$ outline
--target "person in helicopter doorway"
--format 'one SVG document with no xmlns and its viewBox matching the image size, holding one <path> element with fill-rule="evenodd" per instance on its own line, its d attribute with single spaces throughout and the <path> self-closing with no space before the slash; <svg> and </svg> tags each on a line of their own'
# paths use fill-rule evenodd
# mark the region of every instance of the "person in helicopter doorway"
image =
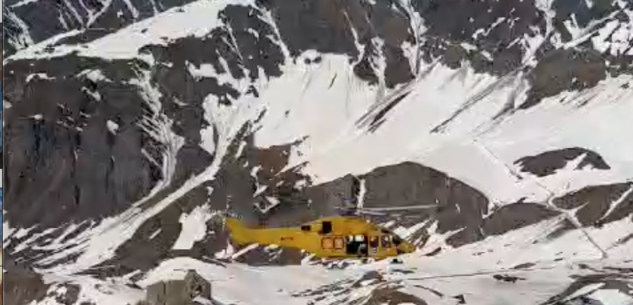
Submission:
<svg viewBox="0 0 633 305">
<path fill-rule="evenodd" d="M 351 235 L 346 237 L 347 244 L 346 249 L 347 254 L 351 255 L 355 255 L 359 257 L 367 257 L 368 255 L 367 240 L 366 236 L 362 235 Z"/>
<path fill-rule="evenodd" d="M 358 253 L 357 253 L 359 257 L 368 257 L 368 250 L 367 243 L 365 242 L 360 244 L 358 248 Z"/>
</svg>

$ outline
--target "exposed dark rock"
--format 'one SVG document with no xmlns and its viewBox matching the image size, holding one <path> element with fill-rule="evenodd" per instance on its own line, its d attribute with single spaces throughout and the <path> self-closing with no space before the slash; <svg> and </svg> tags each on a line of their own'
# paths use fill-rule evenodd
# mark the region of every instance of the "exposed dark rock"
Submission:
<svg viewBox="0 0 633 305">
<path fill-rule="evenodd" d="M 616 245 L 623 245 L 632 240 L 633 240 L 633 233 L 627 235 L 626 236 L 619 239 L 615 244 Z M 631 217 L 631 221 L 633 224 L 633 217 Z"/>
<path fill-rule="evenodd" d="M 419 285 L 412 285 L 415 287 L 419 288 L 424 289 L 431 292 L 439 297 L 444 297 L 444 294 L 436 290 L 425 286 Z M 460 304 L 462 303 L 457 303 Z M 456 298 L 455 296 L 454 298 Z"/>
<path fill-rule="evenodd" d="M 291 55 L 295 56 L 306 50 L 311 49 L 326 53 L 339 53 L 357 56 L 359 51 L 355 48 L 352 26 L 344 13 L 349 10 L 348 6 L 357 5 L 357 1 L 316 1 L 289 2 L 272 0 L 259 2 L 270 10 L 278 26 L 281 37 L 288 47 Z"/>
<path fill-rule="evenodd" d="M 387 113 L 398 105 L 402 100 L 408 96 L 408 93 L 404 93 L 391 101 L 381 110 L 373 117 L 371 122 L 370 125 L 371 126 L 369 130 L 372 132 L 376 130 L 379 126 L 385 122 Z"/>
<path fill-rule="evenodd" d="M 501 235 L 554 217 L 561 214 L 541 204 L 519 202 L 517 203 L 509 204 L 495 210 L 487 217 L 481 220 L 481 222 L 467 227 L 453 235 L 448 240 L 461 240 L 457 245 L 462 245 L 483 240 L 487 236 Z"/>
<path fill-rule="evenodd" d="M 72 284 L 64 284 L 63 283 L 64 293 L 58 294 L 55 295 L 55 299 L 59 304 L 68 305 L 72 305 L 76 304 L 81 289 L 80 286 Z"/>
<path fill-rule="evenodd" d="M 518 277 L 509 275 L 497 274 L 496 274 L 492 276 L 495 280 L 507 282 L 511 283 L 515 283 L 520 280 L 525 280 L 525 278 Z"/>
<path fill-rule="evenodd" d="M 544 98 L 554 96 L 566 90 L 579 90 L 593 87 L 600 81 L 606 78 L 607 74 L 605 62 L 598 52 L 589 50 L 578 51 L 571 49 L 564 50 L 556 50 L 549 53 L 538 61 L 538 63 L 534 69 L 530 74 L 529 78 L 532 84 L 526 101 L 520 105 L 520 109 L 526 109 L 536 105 Z"/>
<path fill-rule="evenodd" d="M 542 204 L 526 203 L 517 203 L 501 207 L 484 220 L 483 230 L 486 235 L 499 235 L 546 220 L 554 217 L 560 214 L 560 213 L 549 208 Z"/>
<path fill-rule="evenodd" d="M 325 298 L 334 296 L 339 299 L 331 304 L 335 304 L 392 305 L 407 303 L 418 305 L 427 305 L 425 301 L 417 297 L 399 290 L 400 286 L 396 285 L 386 285 L 381 274 L 374 271 L 370 271 L 359 278 L 355 280 L 348 279 L 335 282 L 331 284 L 321 286 L 315 289 L 310 289 L 292 294 L 296 297 L 311 297 L 315 300 L 321 300 Z M 350 295 L 353 291 L 361 286 L 373 288 L 367 297 L 358 298 Z"/>
<path fill-rule="evenodd" d="M 633 8 L 630 2 L 621 2 L 606 0 L 596 1 L 590 5 L 568 0 L 555 0 L 552 6 L 556 14 L 553 23 L 555 28 L 564 42 L 570 42 L 573 38 L 566 23 L 578 26 L 583 29 L 587 29 L 593 26 L 601 27 L 605 25 L 610 21 L 617 21 L 621 23 L 611 27 L 612 34 L 606 37 L 607 42 L 615 41 L 613 33 L 617 30 L 628 25 L 629 17 L 625 12 L 627 8 L 629 9 Z M 633 57 L 629 52 L 633 47 L 630 41 L 629 46 L 618 52 L 609 48 L 603 56 L 605 63 L 608 63 L 607 70 L 613 76 L 617 76 L 623 73 L 631 74 L 633 70 L 631 65 Z M 596 32 L 590 34 L 585 41 L 581 42 L 580 49 L 596 48 L 598 44 L 604 44 L 599 40 L 594 42 L 593 38 L 597 38 L 601 33 Z M 612 15 L 611 19 L 608 15 Z"/>
<path fill-rule="evenodd" d="M 49 285 L 44 282 L 42 276 L 36 273 L 29 268 L 16 263 L 14 259 L 8 253 L 3 251 L 3 267 L 4 271 L 2 277 L 2 286 L 3 290 L 2 294 L 3 298 L 3 303 L 7 304 L 24 305 L 31 304 L 31 302 L 41 300 L 46 297 L 47 292 Z"/>
<path fill-rule="evenodd" d="M 471 1 L 451 0 L 447 1 L 426 0 L 422 1 L 412 1 L 414 8 L 423 18 L 428 29 L 425 35 L 430 38 L 424 45 L 426 60 L 430 62 L 432 58 L 439 58 L 450 67 L 457 68 L 461 59 L 473 61 L 473 66 L 480 72 L 502 75 L 507 73 L 518 67 L 521 63 L 523 52 L 519 45 L 512 43 L 516 39 L 525 35 L 532 36 L 536 34 L 532 28 L 538 29 L 538 33 L 545 33 L 546 24 L 543 12 L 539 11 L 532 0 L 515 0 L 499 2 L 491 0 L 481 1 Z M 458 44 L 463 42 L 471 44 L 476 48 L 471 55 Z M 481 52 L 487 52 L 493 60 L 486 60 L 481 56 Z M 479 29 L 491 29 L 483 32 Z"/>
<path fill-rule="evenodd" d="M 549 151 L 533 156 L 526 156 L 514 162 L 517 166 L 520 166 L 522 171 L 530 173 L 540 177 L 548 176 L 555 173 L 555 171 L 564 168 L 568 162 L 580 157 L 584 156 L 574 169 L 579 170 L 586 168 L 601 169 L 605 170 L 611 168 L 599 154 L 587 149 L 575 147 L 557 150 Z"/>
<path fill-rule="evenodd" d="M 599 284 L 603 285 L 598 289 L 605 290 L 616 290 L 624 294 L 624 295 L 633 296 L 633 295 L 630 291 L 630 280 L 629 278 L 618 273 L 598 273 L 589 275 L 575 276 L 575 281 L 562 292 L 552 297 L 547 301 L 540 305 L 551 305 L 560 304 L 559 302 L 575 293 L 579 290 L 589 285 Z M 582 294 L 576 296 L 571 301 L 583 298 L 595 290 L 589 290 Z"/>
<path fill-rule="evenodd" d="M 442 252 L 442 248 L 440 247 L 437 248 L 427 254 L 424 255 L 426 256 L 435 256 L 441 253 Z"/>
<path fill-rule="evenodd" d="M 181 214 L 189 213 L 197 206 L 205 203 L 208 197 L 208 192 L 207 188 L 209 184 L 203 184 L 189 192 L 155 216 L 146 221 L 135 233 L 132 238 L 125 242 L 116 252 L 115 257 L 100 264 L 87 273 L 96 274 L 100 276 L 119 276 L 130 273 L 135 270 L 147 271 L 157 266 L 159 262 L 171 257 L 170 252 L 182 229 L 181 223 L 179 221 Z"/>
<path fill-rule="evenodd" d="M 554 0 L 552 7 L 556 14 L 554 21 L 555 28 L 563 35 L 561 35 L 564 41 L 569 41 L 572 37 L 563 22 L 569 20 L 574 19 L 577 25 L 583 28 L 589 26 L 590 22 L 599 20 L 605 17 L 614 10 L 613 1 L 606 1 L 602 0 L 596 1 L 589 7 L 587 3 L 581 3 L 568 0 Z"/>
<path fill-rule="evenodd" d="M 459 302 L 456 304 L 466 304 L 465 298 L 463 294 L 461 294 L 459 295 L 453 296 L 453 298 L 454 298 Z"/>
<path fill-rule="evenodd" d="M 247 224 L 279 226 L 286 223 L 307 220 L 305 206 L 307 199 L 299 201 L 300 207 L 294 211 L 301 213 L 293 215 L 292 204 L 297 204 L 292 198 L 301 192 L 301 188 L 297 186 L 297 182 L 307 179 L 292 170 L 281 172 L 288 162 L 290 145 L 259 149 L 254 146 L 246 124 L 240 134 L 230 146 L 220 169 L 213 180 L 206 182 L 191 190 L 155 216 L 146 221 L 135 233 L 133 237 L 116 250 L 116 257 L 102 263 L 89 273 L 101 276 L 119 276 L 135 270 L 147 271 L 156 266 L 164 259 L 177 256 L 187 256 L 207 261 L 220 251 L 226 249 L 229 239 L 220 214 L 207 220 L 207 233 L 203 239 L 195 243 L 191 250 L 170 250 L 181 232 L 180 215 L 189 213 L 197 207 L 207 206 L 213 212 L 230 210 L 240 216 Z M 240 256 L 239 260 L 253 265 L 270 264 L 286 265 L 300 263 L 302 256 L 298 251 L 286 250 L 279 252 L 272 252 L 259 248 Z M 268 213 L 265 206 L 260 205 L 269 195 L 279 199 L 284 207 L 279 213 Z M 269 187 L 267 191 L 256 195 L 257 185 Z M 146 204 L 148 208 L 162 198 L 159 194 Z M 255 177 L 251 175 L 256 166 L 260 168 Z M 168 189 L 163 192 L 168 193 L 174 189 Z M 311 184 L 304 181 L 305 186 Z"/>
<path fill-rule="evenodd" d="M 396 305 L 404 303 L 418 305 L 427 305 L 428 303 L 422 299 L 418 297 L 398 290 L 394 288 L 379 288 L 372 291 L 370 296 L 368 300 L 362 303 L 368 305 Z"/>
<path fill-rule="evenodd" d="M 623 219 L 633 213 L 633 183 L 621 183 L 618 184 L 590 186 L 555 199 L 553 201 L 555 205 L 564 209 L 574 209 L 580 207 L 576 212 L 575 215 L 579 222 L 584 226 L 599 226 L 603 224 Z M 619 202 L 616 207 L 607 214 L 611 206 L 617 202 Z"/>
<path fill-rule="evenodd" d="M 615 267 L 607 266 L 603 268 L 606 270 L 622 273 L 620 274 L 624 275 L 629 274 L 633 274 L 633 268 L 619 267 Z"/>
<path fill-rule="evenodd" d="M 384 277 L 377 271 L 369 271 L 361 276 L 361 277 L 354 282 L 351 287 L 353 288 L 357 288 L 362 287 L 362 286 L 367 284 L 368 281 L 371 281 L 372 284 L 375 284 L 379 282 L 383 282 L 384 281 Z"/>
<path fill-rule="evenodd" d="M 353 60 L 357 60 L 354 69 L 355 74 L 372 84 L 378 82 L 380 74 L 384 75 L 386 87 L 393 88 L 396 84 L 405 83 L 413 78 L 411 68 L 401 48 L 401 44 L 405 41 L 411 42 L 411 31 L 405 10 L 395 1 L 378 1 L 374 4 L 359 0 L 349 1 L 322 1 L 314 0 L 292 3 L 274 0 L 259 2 L 265 7 L 270 10 L 278 27 L 282 39 L 288 47 L 291 56 L 295 56 L 306 50 L 314 50 L 325 53 L 347 54 Z M 382 53 L 386 61 L 385 71 L 377 71 L 374 60 Z M 374 37 L 384 40 L 384 44 L 380 46 L 373 41 Z M 357 49 L 356 42 L 363 46 L 362 50 Z"/>
<path fill-rule="evenodd" d="M 10 16 L 8 10 L 4 9 L 5 5 L 5 2 L 3 2 L 3 7 L 2 14 L 3 22 L 1 22 L 3 30 L 2 40 L 3 42 L 2 53 L 3 59 L 5 55 L 6 56 L 13 54 L 18 50 L 26 47 L 26 44 L 20 40 L 20 35 L 23 34 L 23 30 L 19 26 L 16 21 L 16 17 Z"/>
<path fill-rule="evenodd" d="M 565 218 L 566 219 L 561 220 L 551 232 L 546 236 L 546 240 L 553 240 L 559 237 L 572 230 L 577 228 L 574 223 L 570 222 L 569 219 Z M 532 242 L 537 244 L 537 241 Z"/>
<path fill-rule="evenodd" d="M 3 301 L 7 304 L 25 305 L 29 304 L 33 301 L 39 301 L 46 297 L 46 293 L 49 286 L 44 283 L 40 275 L 35 273 L 27 274 L 13 274 L 10 272 L 5 272 L 3 276 L 2 289 L 3 287 Z"/>
<path fill-rule="evenodd" d="M 366 51 L 362 59 L 354 65 L 353 71 L 359 78 L 368 82 L 369 84 L 373 85 L 378 83 L 379 79 L 377 75 L 375 70 L 374 70 L 370 61 L 369 56 Z M 365 47 L 368 48 L 370 47 Z"/>
<path fill-rule="evenodd" d="M 353 280 L 347 279 L 342 280 L 338 280 L 333 283 L 325 285 L 312 289 L 308 289 L 304 291 L 297 292 L 292 294 L 293 297 L 322 296 L 328 293 L 332 293 L 336 295 L 340 295 L 344 293 L 349 291 L 349 285 L 353 283 Z"/>
<path fill-rule="evenodd" d="M 37 222 L 42 230 L 65 221 L 96 219 L 120 213 L 132 203 L 142 198 L 163 178 L 159 165 L 162 159 L 161 153 L 169 143 L 159 143 L 142 125 L 148 116 L 158 116 L 158 122 L 150 123 L 160 125 L 161 116 L 174 120 L 171 130 L 184 139 L 184 144 L 178 151 L 176 157 L 177 162 L 170 189 L 205 169 L 213 157 L 200 147 L 200 130 L 208 127 L 203 115 L 202 102 L 210 94 L 214 94 L 220 103 L 228 104 L 242 94 L 227 84 L 218 84 L 215 77 L 198 77 L 191 74 L 189 64 L 199 67 L 203 64 L 212 64 L 217 71 L 231 74 L 237 79 L 249 76 L 253 79 L 265 76 L 257 74 L 263 70 L 267 77 L 280 76 L 278 65 L 283 57 L 278 46 L 270 40 L 271 29 L 256 19 L 246 17 L 258 13 L 243 7 L 229 6 L 223 13 L 228 22 L 243 30 L 232 33 L 238 38 L 238 46 L 247 60 L 238 59 L 233 45 L 227 45 L 227 29 L 219 28 L 206 40 L 184 38 L 167 46 L 146 46 L 141 51 L 152 55 L 158 63 L 149 72 L 150 78 L 144 80 L 161 92 L 160 103 L 163 113 L 153 114 L 139 88 L 128 83 L 129 79 L 138 79 L 148 67 L 141 62 L 129 61 L 104 61 L 71 56 L 29 65 L 27 61 L 14 61 L 6 65 L 12 76 L 6 83 L 5 96 L 8 100 L 20 101 L 19 105 L 10 109 L 6 130 L 12 140 L 7 143 L 9 160 L 15 165 L 5 170 L 5 186 L 8 199 L 16 202 L 15 209 L 8 209 L 8 215 L 17 215 L 11 221 L 28 227 Z M 53 193 L 62 213 L 44 213 L 42 197 Z M 79 76 L 87 67 L 106 78 L 94 79 L 87 75 Z M 263 35 L 256 37 L 247 31 L 253 26 Z M 28 76 L 39 71 L 47 73 L 46 78 Z M 112 121 L 119 127 L 117 131 L 107 130 Z M 160 192 L 151 202 L 157 202 L 167 192 Z M 27 192 L 30 187 L 38 188 L 44 192 Z M 65 102 L 58 104 L 47 102 L 48 98 Z M 227 63 L 230 71 L 224 71 L 221 60 Z M 250 71 L 249 75 L 243 75 L 243 67 Z M 42 119 L 28 118 L 41 115 Z M 40 164 L 34 168 L 28 164 Z M 28 181 L 20 177 L 30 177 Z"/>
<path fill-rule="evenodd" d="M 519 264 L 513 267 L 513 269 L 525 269 L 530 268 L 536 265 L 534 264 L 536 263 L 521 263 L 523 264 Z"/>
<path fill-rule="evenodd" d="M 481 225 L 488 208 L 488 199 L 482 194 L 471 187 L 436 170 L 414 163 L 407 162 L 396 165 L 377 168 L 371 172 L 358 177 L 363 181 L 367 190 L 363 199 L 365 208 L 396 207 L 401 207 L 421 205 L 437 205 L 437 207 L 429 209 L 421 209 L 405 211 L 410 218 L 401 220 L 400 225 L 407 226 L 431 218 L 438 220 L 438 233 L 444 233 L 461 229 L 467 227 L 477 227 Z M 458 246 L 478 239 L 479 232 L 471 231 L 454 235 L 447 240 L 452 246 Z"/>
<path fill-rule="evenodd" d="M 143 120 L 147 104 L 137 88 L 128 84 L 126 80 L 140 76 L 135 71 L 141 63 L 114 61 L 107 64 L 102 60 L 67 57 L 38 62 L 36 66 L 23 61 L 8 63 L 5 68 L 13 76 L 5 80 L 5 99 L 13 101 L 21 101 L 5 111 L 5 141 L 6 161 L 12 165 L 4 169 L 5 198 L 15 204 L 5 207 L 13 221 L 27 227 L 37 224 L 43 229 L 69 221 L 81 222 L 86 219 L 97 219 L 119 213 L 128 208 L 130 203 L 139 200 L 163 177 L 158 166 L 143 156 L 142 149 L 160 160 L 160 142 L 146 134 L 137 123 Z M 89 67 L 96 70 L 112 81 L 90 80 L 88 76 L 72 77 Z M 43 71 L 56 80 L 33 78 L 28 81 L 30 74 Z M 108 121 L 112 121 L 119 126 L 119 131 L 114 133 L 108 130 Z M 99 84 L 95 90 L 88 89 L 89 84 Z"/>
<path fill-rule="evenodd" d="M 275 249 L 259 248 L 250 251 L 239 257 L 235 261 L 255 266 L 268 266 L 275 265 L 279 266 L 290 265 L 296 265 L 300 264 L 305 254 L 297 249 L 281 249 L 279 248 Z"/>
</svg>

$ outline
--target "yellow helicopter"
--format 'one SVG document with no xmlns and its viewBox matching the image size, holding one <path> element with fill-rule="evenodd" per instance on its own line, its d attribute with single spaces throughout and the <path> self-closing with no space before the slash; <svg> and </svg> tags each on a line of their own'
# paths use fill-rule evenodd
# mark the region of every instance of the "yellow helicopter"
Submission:
<svg viewBox="0 0 633 305">
<path fill-rule="evenodd" d="M 265 245 L 275 245 L 285 248 L 301 249 L 312 254 L 318 258 L 372 258 L 378 260 L 416 251 L 416 247 L 403 239 L 396 234 L 369 221 L 363 217 L 347 215 L 348 216 L 333 216 L 321 218 L 295 227 L 265 228 L 252 228 L 248 227 L 235 217 L 226 217 L 226 225 L 230 232 L 231 239 L 238 245 L 254 244 Z"/>
</svg>

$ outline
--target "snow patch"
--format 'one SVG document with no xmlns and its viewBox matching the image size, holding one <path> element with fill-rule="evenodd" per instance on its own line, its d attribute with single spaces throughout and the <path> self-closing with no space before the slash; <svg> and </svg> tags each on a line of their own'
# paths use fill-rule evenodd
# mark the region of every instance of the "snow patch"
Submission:
<svg viewBox="0 0 633 305">
<path fill-rule="evenodd" d="M 221 21 L 215 16 L 228 5 L 238 5 L 243 6 L 254 5 L 254 1 L 246 0 L 200 0 L 178 7 L 174 7 L 155 16 L 132 24 L 114 33 L 85 44 L 69 46 L 55 46 L 52 51 L 44 51 L 48 45 L 52 45 L 55 40 L 62 39 L 61 34 L 46 41 L 19 51 L 5 60 L 15 60 L 27 58 L 46 58 L 63 56 L 75 52 L 82 56 L 91 57 L 98 57 L 110 59 L 126 59 L 138 57 L 138 51 L 141 47 L 152 44 L 159 45 L 164 45 L 169 41 L 188 36 L 199 37 L 204 37 L 213 29 L 222 25 Z M 80 31 L 76 30 L 64 34 L 68 36 L 77 35 Z"/>
<path fill-rule="evenodd" d="M 217 214 L 212 213 L 208 205 L 203 206 L 198 206 L 188 214 L 181 214 L 179 221 L 182 226 L 179 236 L 172 248 L 174 250 L 188 250 L 192 248 L 196 242 L 202 240 L 205 236 L 207 232 L 206 222 L 211 219 Z"/>
</svg>

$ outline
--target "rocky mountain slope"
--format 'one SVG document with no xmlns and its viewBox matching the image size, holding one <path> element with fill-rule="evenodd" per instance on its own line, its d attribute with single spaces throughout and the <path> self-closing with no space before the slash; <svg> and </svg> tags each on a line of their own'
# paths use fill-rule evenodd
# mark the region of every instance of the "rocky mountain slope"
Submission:
<svg viewBox="0 0 633 305">
<path fill-rule="evenodd" d="M 505 304 L 523 294 L 525 304 L 582 304 L 580 299 L 630 301 L 633 234 L 633 125 L 633 1 L 616 0 L 531 0 L 353 1 L 203 0 L 184 2 L 153 0 L 4 1 L 3 19 L 5 34 L 4 64 L 5 196 L 3 231 L 5 303 L 10 304 L 130 304 L 138 299 L 143 286 L 175 269 L 194 267 L 219 284 L 217 302 L 248 304 L 304 304 L 309 301 L 321 304 Z M 302 264 L 302 253 L 263 248 L 236 250 L 228 242 L 222 216 L 228 209 L 254 225 L 292 225 L 333 213 L 345 198 L 367 208 L 413 207 L 403 213 L 375 219 L 419 245 L 420 251 L 406 258 L 402 271 L 388 269 L 380 263 L 338 271 Z M 271 282 L 248 298 L 238 298 L 239 283 Z M 369 286 L 353 282 L 368 274 L 375 277 Z M 303 284 L 274 278 L 304 276 Z M 416 281 L 440 281 L 432 289 Z M 426 203 L 438 206 L 433 209 L 413 209 Z"/>
</svg>

